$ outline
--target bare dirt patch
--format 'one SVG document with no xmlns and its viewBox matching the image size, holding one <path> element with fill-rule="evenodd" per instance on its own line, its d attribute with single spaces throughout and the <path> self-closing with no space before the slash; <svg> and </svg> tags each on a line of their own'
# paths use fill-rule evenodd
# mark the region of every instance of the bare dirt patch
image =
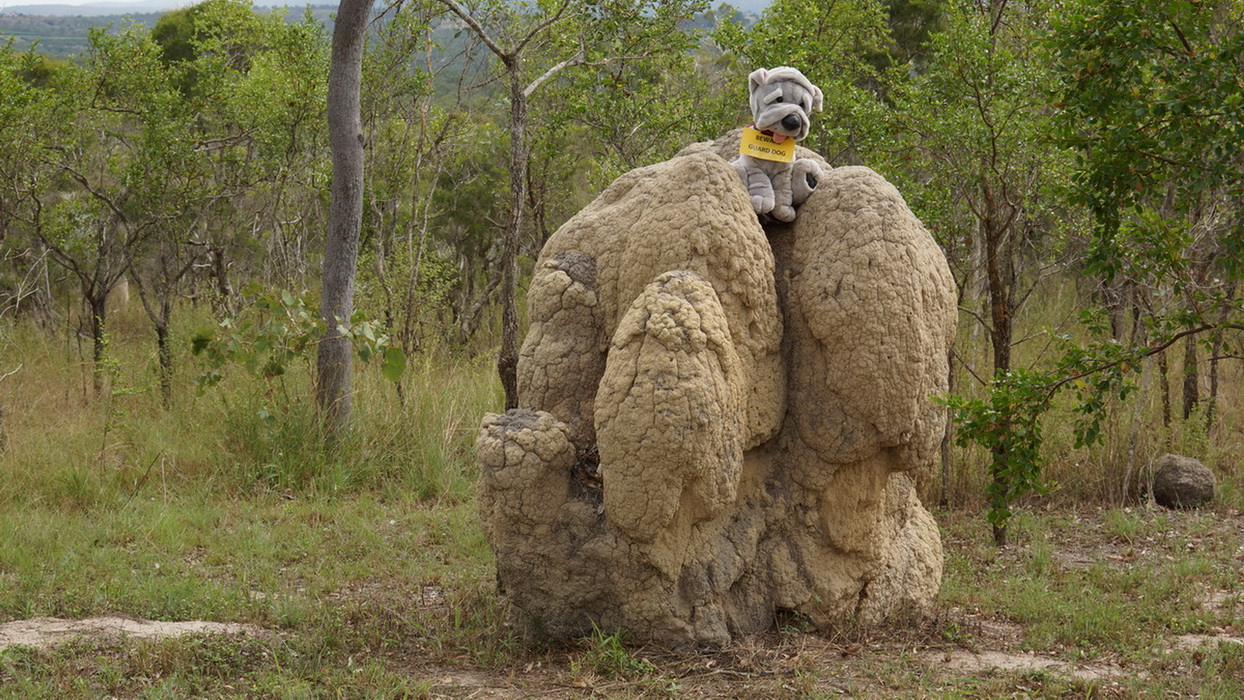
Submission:
<svg viewBox="0 0 1244 700">
<path fill-rule="evenodd" d="M 930 651 L 922 658 L 927 665 L 940 665 L 943 669 L 959 673 L 976 674 L 995 670 L 1020 673 L 1045 672 L 1077 680 L 1096 681 L 1124 676 L 1126 672 L 1122 668 L 1106 665 L 1088 665 L 1072 664 L 1065 660 L 1034 654 L 1016 654 L 993 650 L 985 650 L 978 653 L 960 650 L 948 650 L 943 653 Z"/>
<path fill-rule="evenodd" d="M 71 620 L 56 618 L 38 618 L 14 621 L 0 625 L 0 651 L 15 646 L 22 646 L 43 649 L 83 637 L 113 639 L 123 638 L 154 639 L 174 638 L 190 634 L 216 634 L 264 636 L 269 632 L 251 625 L 202 621 L 189 621 L 169 622 L 131 619 L 116 617 L 96 617 L 80 620 Z"/>
<path fill-rule="evenodd" d="M 1174 644 L 1175 649 L 1196 649 L 1208 645 L 1217 645 L 1221 643 L 1229 644 L 1244 645 L 1244 637 L 1233 636 L 1225 634 L 1203 635 L 1205 634 L 1186 634 L 1175 637 Z"/>
</svg>

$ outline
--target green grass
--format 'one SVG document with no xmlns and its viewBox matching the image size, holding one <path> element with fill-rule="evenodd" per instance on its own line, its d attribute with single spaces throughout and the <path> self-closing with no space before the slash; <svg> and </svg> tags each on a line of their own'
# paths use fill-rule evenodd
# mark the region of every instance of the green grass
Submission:
<svg viewBox="0 0 1244 700">
<path fill-rule="evenodd" d="M 1187 546 L 1186 533 L 1196 533 L 1217 517 L 1212 514 L 1177 514 L 1131 510 L 1107 510 L 1091 523 L 1082 520 L 1057 526 L 1027 513 L 1016 522 L 1023 525 L 1021 545 L 1001 553 L 977 547 L 949 554 L 948 579 L 942 593 L 948 604 L 981 610 L 1023 626 L 1022 647 L 1031 650 L 1068 649 L 1083 657 L 1144 655 L 1173 635 L 1202 632 L 1234 623 L 1230 616 L 1207 610 L 1200 596 L 1203 591 L 1240 586 L 1231 551 L 1244 545 L 1244 534 L 1237 528 L 1213 532 L 1215 548 L 1207 553 Z M 1056 556 L 1055 547 L 1063 551 L 1065 563 Z M 961 523 L 959 515 L 946 516 Z"/>
<path fill-rule="evenodd" d="M 1220 469 L 1222 497 L 1209 511 L 1170 513 L 1145 507 L 1069 508 L 1058 497 L 1030 500 L 1013 519 L 1014 547 L 995 549 L 974 496 L 957 495 L 965 509 L 939 512 L 946 549 L 945 583 L 934 619 L 873 631 L 851 629 L 823 634 L 796 623 L 721 651 L 675 651 L 639 646 L 605 633 L 563 645 L 519 640 L 507 625 L 490 555 L 476 511 L 473 444 L 480 418 L 502 404 L 490 359 L 433 354 L 411 358 L 401 398 L 374 366 L 357 368 L 354 428 L 333 452 L 324 450 L 311 401 L 311 372 L 305 362 L 270 384 L 231 372 L 219 386 L 196 397 L 191 356 L 179 353 L 175 406 L 163 409 L 154 380 L 154 349 L 141 318 L 129 314 L 115 322 L 107 394 L 93 398 L 87 348 L 23 325 L 0 327 L 0 371 L 23 367 L 0 387 L 11 445 L 0 462 L 0 622 L 46 616 L 77 618 L 107 614 L 162 620 L 198 619 L 248 623 L 268 631 L 261 637 L 194 636 L 165 641 L 89 640 L 48 649 L 13 648 L 0 652 L 0 697 L 465 697 L 485 685 L 518 695 L 831 697 L 847 692 L 870 696 L 1189 694 L 1228 697 L 1244 694 L 1244 652 L 1234 645 L 1176 650 L 1172 641 L 1179 634 L 1242 634 L 1244 588 L 1237 572 L 1244 530 L 1238 524 L 1239 474 Z M 961 672 L 944 668 L 935 655 L 989 649 L 1036 653 L 1123 670 L 1114 680 L 1079 680 L 1048 671 Z M 206 319 L 190 316 L 179 337 Z M 1211 591 L 1221 604 L 1204 604 Z"/>
<path fill-rule="evenodd" d="M 77 345 L 24 326 L 0 327 L 0 357 L 23 368 L 0 388 L 11 443 L 0 464 L 0 622 L 43 616 L 78 618 L 105 614 L 164 620 L 200 619 L 252 623 L 280 635 L 269 640 L 210 638 L 143 643 L 100 642 L 45 651 L 13 649 L 0 653 L 0 693 L 12 697 L 109 694 L 176 697 L 192 694 L 283 695 L 419 695 L 429 682 L 390 670 L 382 655 L 388 650 L 429 647 L 439 659 L 467 653 L 486 662 L 509 642 L 492 585 L 491 557 L 475 512 L 473 442 L 480 416 L 501 403 L 489 363 L 415 357 L 403 381 L 405 403 L 373 366 L 357 370 L 354 429 L 332 452 L 324 449 L 310 397 L 311 373 L 305 363 L 271 385 L 234 373 L 199 397 L 189 383 L 196 369 L 188 352 L 179 353 L 175 406 L 164 411 L 154 380 L 154 352 L 139 321 L 125 316 L 114 323 L 106 394 L 92 397 L 91 374 Z"/>
</svg>

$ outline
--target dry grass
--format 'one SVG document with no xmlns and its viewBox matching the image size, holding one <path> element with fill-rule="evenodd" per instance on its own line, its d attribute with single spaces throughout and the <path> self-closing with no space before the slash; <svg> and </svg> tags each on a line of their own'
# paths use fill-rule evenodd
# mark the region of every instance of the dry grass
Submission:
<svg viewBox="0 0 1244 700">
<path fill-rule="evenodd" d="M 1167 350 L 1170 417 L 1169 425 L 1165 424 L 1158 362 L 1152 358 L 1134 380 L 1136 389 L 1126 402 L 1110 401 L 1103 429 L 1105 441 L 1090 448 L 1075 449 L 1070 397 L 1060 397 L 1043 422 L 1045 477 L 1056 488 L 1048 497 L 1025 499 L 1028 505 L 1051 503 L 1067 506 L 1082 504 L 1130 505 L 1144 499 L 1150 476 L 1149 467 L 1158 457 L 1171 452 L 1193 457 L 1210 467 L 1224 484 L 1223 497 L 1240 508 L 1244 503 L 1235 486 L 1244 476 L 1244 427 L 1238 417 L 1244 414 L 1244 363 L 1230 359 L 1220 362 L 1219 394 L 1213 421 L 1207 420 L 1209 385 L 1208 350 L 1201 348 L 1199 372 L 1201 403 L 1186 421 L 1182 415 L 1183 348 L 1179 345 Z M 1054 280 L 1038 295 L 1042 304 L 1028 306 L 1017 322 L 1015 337 L 1023 340 L 1012 349 L 1014 366 L 1046 366 L 1058 358 L 1049 333 L 1085 336 L 1078 320 L 1081 310 L 1093 304 L 1071 283 Z M 948 503 L 958 508 L 984 508 L 989 456 L 978 448 L 953 448 L 946 480 Z M 960 357 L 955 377 L 956 391 L 975 398 L 983 392 L 977 376 L 987 377 L 991 359 L 988 337 L 970 316 L 962 313 L 956 351 Z M 940 478 L 929 484 L 924 495 L 926 502 L 939 503 L 943 486 Z"/>
<path fill-rule="evenodd" d="M 472 444 L 480 415 L 501 403 L 490 362 L 432 355 L 414 359 L 403 387 L 404 399 L 370 367 L 358 370 L 355 433 L 337 454 L 322 451 L 308 406 L 310 369 L 299 366 L 274 386 L 230 376 L 214 391 L 194 397 L 190 355 L 179 354 L 177 403 L 162 410 L 154 385 L 154 349 L 141 318 L 130 313 L 115 325 L 107 395 L 93 398 L 87 348 L 22 325 L 0 327 L 0 372 L 23 368 L 0 386 L 10 440 L 0 468 L 0 622 L 49 615 L 71 617 L 110 614 L 171 620 L 196 619 L 251 623 L 274 632 L 270 637 L 195 637 L 166 641 L 87 641 L 51 650 L 11 649 L 0 652 L 0 695 L 11 697 L 355 697 L 729 697 L 1097 695 L 1244 694 L 1244 651 L 1220 638 L 1244 636 L 1244 528 L 1240 512 L 1239 368 L 1224 365 L 1222 416 L 1208 432 L 1177 421 L 1169 433 L 1151 429 L 1160 405 L 1152 384 L 1141 405 L 1140 430 L 1131 430 L 1132 404 L 1113 413 L 1109 442 L 1092 452 L 1071 450 L 1065 413 L 1050 414 L 1049 474 L 1063 485 L 1052 496 L 1026 501 L 1013 527 L 1017 545 L 993 549 L 980 505 L 984 477 L 978 455 L 958 450 L 949 488 L 955 508 L 940 512 L 948 568 L 941 600 L 931 619 L 899 621 L 884 629 L 808 630 L 798 618 L 721 650 L 668 650 L 604 635 L 566 644 L 539 644 L 514 637 L 494 588 L 492 561 L 475 512 Z M 1207 462 L 1219 475 L 1223 496 L 1207 512 L 1179 513 L 1120 505 L 1133 443 L 1137 465 L 1172 446 Z M 1180 647 L 1181 634 L 1208 637 L 1209 646 Z M 198 318 L 189 315 L 179 330 L 182 348 Z"/>
</svg>

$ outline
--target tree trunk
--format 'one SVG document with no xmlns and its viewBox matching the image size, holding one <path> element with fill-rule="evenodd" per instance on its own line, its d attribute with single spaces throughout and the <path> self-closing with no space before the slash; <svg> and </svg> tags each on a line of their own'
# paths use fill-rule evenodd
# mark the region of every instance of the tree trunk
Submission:
<svg viewBox="0 0 1244 700">
<path fill-rule="evenodd" d="M 93 359 L 93 386 L 96 397 L 101 395 L 105 387 L 104 367 L 103 363 L 106 357 L 106 309 L 107 291 L 98 294 L 89 296 L 87 300 L 91 315 L 90 323 L 91 327 Z"/>
<path fill-rule="evenodd" d="M 941 456 L 941 490 L 939 500 L 939 506 L 945 508 L 949 507 L 949 493 L 948 484 L 950 476 L 952 455 L 952 439 L 954 432 L 954 425 L 949 408 L 946 409 L 947 417 L 940 448 Z M 953 395 L 955 390 L 954 371 L 953 366 L 954 354 L 953 347 L 948 353 L 948 375 L 947 394 Z"/>
<path fill-rule="evenodd" d="M 1125 294 L 1123 284 L 1117 283 L 1102 282 L 1102 298 L 1109 315 L 1111 331 L 1111 337 L 1117 341 L 1122 341 L 1125 324 Z"/>
<path fill-rule="evenodd" d="M 226 318 L 235 315 L 237 310 L 234 305 L 234 292 L 229 279 L 228 270 L 229 265 L 225 253 L 224 246 L 209 243 L 208 247 L 216 295 L 215 305 L 218 314 Z"/>
<path fill-rule="evenodd" d="M 1005 231 L 992 220 L 986 220 L 983 230 L 986 253 L 985 263 L 990 304 L 991 340 L 993 355 L 993 377 L 1002 378 L 1009 372 L 1011 356 L 1012 323 L 1009 275 L 1004 274 L 1001 246 Z M 1010 487 L 1006 474 L 1009 457 L 1005 443 L 994 447 L 991 465 L 991 477 L 1001 493 L 1007 493 Z M 1004 546 L 1007 542 L 1007 529 L 1005 525 L 993 524 L 993 533 L 996 546 Z"/>
<path fill-rule="evenodd" d="M 1183 416 L 1185 420 L 1189 419 L 1199 400 L 1199 380 L 1197 347 L 1194 335 L 1188 335 L 1185 340 L 1184 372 L 1183 387 Z"/>
<path fill-rule="evenodd" d="M 172 351 L 170 342 L 168 325 L 161 325 L 156 327 L 158 350 L 159 372 L 159 378 L 161 390 L 162 402 L 165 409 L 170 409 L 172 405 L 172 376 L 173 372 Z"/>
<path fill-rule="evenodd" d="M 1009 484 L 1005 474 L 1008 456 L 1005 444 L 999 444 L 992 451 L 991 473 L 993 481 L 998 493 L 1005 494 L 1008 490 Z M 995 545 L 1000 548 L 1008 544 L 1008 528 L 1006 523 L 992 523 L 992 533 Z M 991 503 L 991 507 L 1003 507 L 1007 505 L 1003 496 L 995 496 Z"/>
<path fill-rule="evenodd" d="M 502 342 L 498 360 L 498 373 L 504 389 L 506 410 L 518 408 L 516 371 L 518 356 L 517 335 L 518 331 L 516 278 L 518 273 L 518 253 L 523 211 L 526 197 L 529 152 L 525 140 L 527 120 L 527 105 L 521 73 L 521 60 L 515 57 L 507 64 L 510 80 L 511 105 L 510 146 L 510 210 L 505 232 L 502 262 L 503 282 Z"/>
<path fill-rule="evenodd" d="M 34 238 L 34 246 L 37 253 L 36 264 L 37 275 L 33 297 L 33 307 L 40 326 L 50 335 L 54 336 L 57 324 L 57 314 L 51 286 L 49 265 L 47 259 L 48 252 L 41 238 Z"/>
<path fill-rule="evenodd" d="M 1169 373 L 1169 366 L 1166 353 L 1162 352 L 1158 356 L 1159 375 L 1161 396 L 1162 420 L 1163 426 L 1167 431 L 1167 436 L 1166 438 L 1169 444 L 1169 430 L 1171 423 L 1172 412 L 1171 411 L 1171 391 Z"/>
<path fill-rule="evenodd" d="M 173 368 L 172 349 L 170 341 L 170 325 L 172 306 L 170 298 L 161 299 L 160 318 L 154 325 L 157 336 L 159 375 L 163 408 L 168 409 L 172 408 L 173 391 L 172 384 Z"/>
<path fill-rule="evenodd" d="M 1211 429 L 1216 416 L 1220 387 L 1219 362 L 1224 346 L 1224 331 L 1220 329 L 1213 332 L 1210 359 L 1208 401 L 1206 409 L 1206 428 L 1207 432 Z M 1220 325 L 1224 325 L 1229 321 L 1231 304 L 1228 304 L 1223 310 L 1220 317 Z M 1238 282 L 1233 281 L 1229 287 L 1226 295 L 1229 300 L 1234 301 Z"/>
<path fill-rule="evenodd" d="M 1222 331 L 1215 331 L 1212 338 L 1211 354 L 1209 360 L 1209 384 L 1205 417 L 1205 427 L 1208 432 L 1212 427 L 1215 418 L 1219 389 L 1219 362 L 1218 358 L 1222 351 L 1223 343 Z"/>
<path fill-rule="evenodd" d="M 349 424 L 351 381 L 351 343 L 338 330 L 339 325 L 348 323 L 353 311 L 354 285 L 363 206 L 363 138 L 360 108 L 361 70 L 366 31 L 374 0 L 340 0 L 333 34 L 327 105 L 327 116 L 332 158 L 332 174 L 330 208 L 321 291 L 321 316 L 325 325 L 324 335 L 318 347 L 316 399 L 323 418 L 328 443 L 335 443 Z"/>
</svg>

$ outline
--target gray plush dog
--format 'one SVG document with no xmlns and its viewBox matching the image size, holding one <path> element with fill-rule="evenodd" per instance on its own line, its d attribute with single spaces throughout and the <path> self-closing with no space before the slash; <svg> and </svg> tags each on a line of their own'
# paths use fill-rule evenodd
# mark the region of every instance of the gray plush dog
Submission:
<svg viewBox="0 0 1244 700">
<path fill-rule="evenodd" d="M 754 124 L 744 130 L 739 156 L 733 163 L 750 195 L 752 205 L 757 214 L 770 214 L 779 221 L 792 222 L 796 216 L 795 209 L 809 197 L 821 175 L 821 167 L 815 160 L 795 157 L 795 143 L 805 138 L 809 133 L 811 112 L 822 110 L 823 93 L 797 69 L 784 66 L 768 70 L 758 69 L 749 75 L 750 103 Z"/>
</svg>

